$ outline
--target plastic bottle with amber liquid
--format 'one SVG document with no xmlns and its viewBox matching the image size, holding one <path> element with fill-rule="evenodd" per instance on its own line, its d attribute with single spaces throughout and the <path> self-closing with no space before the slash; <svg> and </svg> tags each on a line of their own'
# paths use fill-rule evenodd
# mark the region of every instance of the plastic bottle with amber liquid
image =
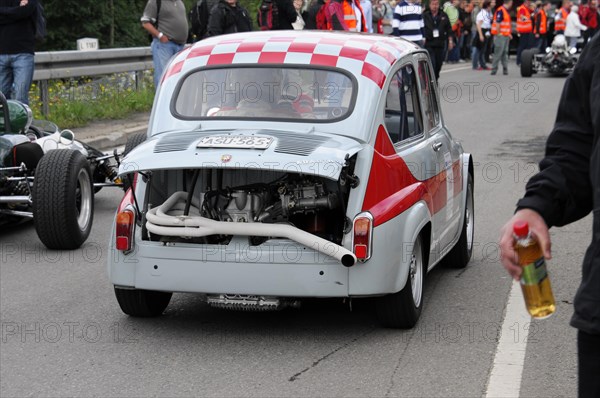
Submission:
<svg viewBox="0 0 600 398">
<path fill-rule="evenodd" d="M 544 255 L 540 245 L 530 233 L 528 223 L 524 221 L 517 221 L 513 227 L 514 235 L 516 242 L 514 247 L 518 257 L 518 263 L 523 268 L 520 283 L 525 301 L 526 307 L 531 316 L 537 319 L 543 319 L 552 315 L 556 311 L 555 302 L 546 266 Z"/>
</svg>

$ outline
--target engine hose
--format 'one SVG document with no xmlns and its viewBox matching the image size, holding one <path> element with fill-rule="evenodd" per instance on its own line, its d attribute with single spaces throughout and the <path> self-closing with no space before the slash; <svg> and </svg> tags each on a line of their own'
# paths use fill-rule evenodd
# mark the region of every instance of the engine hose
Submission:
<svg viewBox="0 0 600 398">
<path fill-rule="evenodd" d="M 184 211 L 184 216 L 188 216 L 196 184 L 197 181 L 199 177 L 200 169 L 196 169 L 194 172 L 190 189 L 189 189 L 187 198 Z"/>
</svg>

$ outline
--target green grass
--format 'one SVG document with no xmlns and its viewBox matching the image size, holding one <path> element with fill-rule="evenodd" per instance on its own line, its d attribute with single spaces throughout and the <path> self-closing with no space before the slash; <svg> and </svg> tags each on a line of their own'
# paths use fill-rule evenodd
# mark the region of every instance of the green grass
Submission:
<svg viewBox="0 0 600 398">
<path fill-rule="evenodd" d="M 120 74 L 93 81 L 91 79 L 66 82 L 59 80 L 49 82 L 49 115 L 43 115 L 39 89 L 35 84 L 31 87 L 30 96 L 30 104 L 35 119 L 48 120 L 56 124 L 61 128 L 71 128 L 84 126 L 96 120 L 117 119 L 122 119 L 133 113 L 151 111 L 154 95 L 154 88 L 151 82 L 143 82 L 139 90 L 135 90 L 132 83 L 127 81 L 127 75 Z"/>
</svg>

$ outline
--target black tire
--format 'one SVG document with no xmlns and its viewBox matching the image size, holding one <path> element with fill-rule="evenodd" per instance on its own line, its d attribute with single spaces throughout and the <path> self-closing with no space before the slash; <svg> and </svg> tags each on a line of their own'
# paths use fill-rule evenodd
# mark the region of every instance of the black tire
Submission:
<svg viewBox="0 0 600 398">
<path fill-rule="evenodd" d="M 165 292 L 133 289 L 133 290 L 117 288 L 115 287 L 114 289 L 117 300 L 123 312 L 128 315 L 135 317 L 155 317 L 161 315 L 168 305 L 173 293 Z"/>
<path fill-rule="evenodd" d="M 93 221 L 94 205 L 92 176 L 89 163 L 84 155 L 77 151 L 66 149 L 51 150 L 43 156 L 36 168 L 32 194 L 34 223 L 40 240 L 50 249 L 70 250 L 80 247 L 89 236 Z"/>
<path fill-rule="evenodd" d="M 423 305 L 423 291 L 426 268 L 424 264 L 425 257 L 421 238 L 419 235 L 413 247 L 413 255 L 406 284 L 402 290 L 396 293 L 384 296 L 376 299 L 376 307 L 377 317 L 383 326 L 391 328 L 409 329 L 415 326 L 420 316 Z M 418 298 L 416 301 L 412 291 L 417 291 Z M 415 279 L 415 289 L 413 289 L 413 279 Z M 416 268 L 413 269 L 413 261 Z"/>
<path fill-rule="evenodd" d="M 473 177 L 469 173 L 467 188 L 467 196 L 462 231 L 457 243 L 445 257 L 443 260 L 444 265 L 449 268 L 462 269 L 467 266 L 472 256 L 473 248 L 474 226 L 474 207 L 473 184 Z"/>
<path fill-rule="evenodd" d="M 529 49 L 523 51 L 521 55 L 521 77 L 531 77 L 534 72 L 533 69 L 533 65 L 534 55 L 538 52 L 534 49 Z"/>
<path fill-rule="evenodd" d="M 124 158 L 136 147 L 138 146 L 146 140 L 146 133 L 138 133 L 128 137 L 122 156 Z M 122 177 L 124 191 L 126 191 L 130 188 L 131 184 L 130 182 L 130 178 L 133 179 L 133 174 L 127 174 Z"/>
</svg>

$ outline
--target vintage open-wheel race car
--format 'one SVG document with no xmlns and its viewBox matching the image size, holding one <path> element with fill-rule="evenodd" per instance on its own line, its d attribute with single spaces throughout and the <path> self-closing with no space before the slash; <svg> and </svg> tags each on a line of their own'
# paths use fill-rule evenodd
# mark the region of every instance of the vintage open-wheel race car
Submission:
<svg viewBox="0 0 600 398">
<path fill-rule="evenodd" d="M 524 50 L 521 56 L 521 62 L 520 71 L 522 77 L 530 77 L 534 74 L 547 72 L 553 75 L 563 75 L 571 73 L 579 58 L 576 47 L 569 48 L 567 41 L 564 35 L 560 34 L 554 37 L 551 46 L 547 47 L 542 54 L 537 48 Z"/>
<path fill-rule="evenodd" d="M 117 152 L 108 155 L 81 142 L 75 141 L 73 132 L 69 130 L 60 131 L 54 123 L 43 121 L 33 121 L 31 109 L 26 105 L 14 100 L 7 100 L 0 91 L 0 225 L 9 225 L 33 218 L 37 234 L 44 245 L 51 249 L 75 249 L 82 245 L 89 235 L 92 227 L 94 210 L 94 194 L 103 187 L 110 186 L 120 187 L 123 185 L 116 171 L 119 158 Z"/>
</svg>

